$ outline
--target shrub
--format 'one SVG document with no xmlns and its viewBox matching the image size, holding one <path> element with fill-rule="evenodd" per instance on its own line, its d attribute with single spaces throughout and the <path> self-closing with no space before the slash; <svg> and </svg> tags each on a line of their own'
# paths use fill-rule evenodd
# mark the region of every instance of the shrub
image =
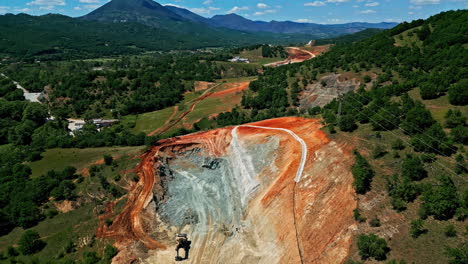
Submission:
<svg viewBox="0 0 468 264">
<path fill-rule="evenodd" d="M 378 145 L 372 150 L 372 154 L 371 154 L 374 159 L 377 159 L 382 157 L 386 155 L 384 154 L 387 154 L 387 152 L 382 146 Z"/>
<path fill-rule="evenodd" d="M 413 238 L 417 238 L 418 237 L 422 234 L 426 233 L 427 231 L 427 230 L 423 228 L 423 223 L 424 223 L 422 219 L 419 219 L 411 221 L 410 233 Z"/>
<path fill-rule="evenodd" d="M 391 147 L 392 145 L 392 149 L 397 150 L 403 150 L 405 147 L 404 142 L 400 139 L 396 139 L 398 140 L 393 141 Z"/>
<path fill-rule="evenodd" d="M 449 264 L 466 264 L 466 260 L 468 259 L 468 243 L 463 243 L 461 246 L 453 248 L 449 247 L 445 247 L 445 254 L 449 259 Z"/>
<path fill-rule="evenodd" d="M 377 236 L 372 233 L 368 235 L 364 234 L 359 235 L 358 238 L 357 244 L 361 258 L 365 260 L 370 258 L 374 258 L 377 260 L 386 260 L 386 255 L 390 249 L 388 248 L 387 243 L 384 239 Z"/>
<path fill-rule="evenodd" d="M 361 215 L 359 209 L 357 209 L 357 208 L 353 210 L 353 216 L 355 220 L 359 222 L 363 222 L 366 221 L 366 218 Z"/>
<path fill-rule="evenodd" d="M 104 155 L 104 161 L 105 165 L 110 166 L 108 165 L 112 165 L 113 161 L 113 157 L 109 155 Z"/>
<path fill-rule="evenodd" d="M 426 211 L 428 215 L 433 215 L 435 219 L 441 220 L 445 220 L 449 219 L 453 217 L 460 203 L 457 192 L 457 189 L 450 177 L 446 176 L 443 176 L 439 178 L 440 185 L 436 186 L 426 186 L 421 199 L 423 202 L 422 206 Z"/>
<path fill-rule="evenodd" d="M 28 255 L 33 254 L 40 251 L 45 247 L 46 243 L 41 240 L 39 235 L 36 231 L 32 230 L 28 230 L 23 233 L 23 234 L 20 239 L 19 244 L 19 251 L 24 255 Z"/>
<path fill-rule="evenodd" d="M 455 229 L 455 226 L 452 224 L 449 225 L 444 228 L 444 232 L 445 236 L 450 237 L 454 237 L 458 234 L 457 233 Z"/>
<path fill-rule="evenodd" d="M 377 217 L 369 221 L 370 226 L 373 227 L 379 227 L 381 226 L 381 222 L 380 221 Z"/>
<path fill-rule="evenodd" d="M 111 245 L 107 245 L 104 250 L 104 254 L 103 258 L 105 262 L 110 263 L 111 263 L 112 259 L 116 254 L 117 256 L 118 250 L 116 248 Z"/>
<path fill-rule="evenodd" d="M 375 173 L 365 158 L 361 156 L 359 152 L 355 151 L 355 163 L 351 169 L 354 179 L 353 185 L 355 189 L 358 194 L 365 194 L 370 189 L 373 176 L 374 178 Z"/>
<path fill-rule="evenodd" d="M 418 157 L 414 157 L 409 155 L 404 160 L 402 164 L 402 176 L 412 180 L 420 180 L 426 177 L 427 177 L 427 171 L 424 169 L 423 164 L 419 158 Z"/>
</svg>

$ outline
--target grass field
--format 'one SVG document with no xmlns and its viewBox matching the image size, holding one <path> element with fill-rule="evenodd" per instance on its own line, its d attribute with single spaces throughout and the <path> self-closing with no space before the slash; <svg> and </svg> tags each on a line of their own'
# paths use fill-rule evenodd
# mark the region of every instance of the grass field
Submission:
<svg viewBox="0 0 468 264">
<path fill-rule="evenodd" d="M 202 95 L 204 91 L 186 93 L 183 101 L 177 104 L 178 110 L 174 116 L 174 107 L 171 107 L 156 111 L 137 115 L 130 115 L 122 118 L 122 122 L 127 124 L 134 123 L 133 128 L 133 133 L 138 133 L 143 132 L 147 134 L 161 127 L 171 118 L 171 122 L 183 112 L 189 109 L 189 108 L 193 102 L 192 101 Z M 200 102 L 198 102 L 193 112 L 192 112 L 185 117 L 182 123 L 169 130 L 166 134 L 170 134 L 179 128 L 186 127 L 191 127 L 195 122 L 204 117 L 208 117 L 212 114 L 231 110 L 236 105 L 240 103 L 241 94 L 239 93 L 226 95 L 226 98 L 222 97 L 207 98 Z M 248 76 L 250 77 L 231 78 L 227 78 L 216 80 L 218 86 L 213 88 L 212 92 L 219 92 L 231 88 L 235 83 L 256 80 L 258 76 Z"/>
<path fill-rule="evenodd" d="M 37 177 L 51 170 L 61 170 L 68 166 L 73 166 L 80 170 L 88 166 L 94 162 L 101 159 L 105 154 L 114 156 L 115 157 L 135 153 L 144 148 L 144 147 L 139 146 L 137 147 L 112 147 L 94 148 L 78 149 L 74 148 L 66 149 L 50 149 L 42 154 L 43 159 L 33 162 L 29 164 L 32 170 L 32 177 Z"/>
<path fill-rule="evenodd" d="M 418 28 L 413 28 L 403 32 L 402 33 L 395 36 L 394 35 L 395 42 L 397 46 L 406 46 L 410 47 L 414 45 L 418 46 L 416 47 L 421 47 L 422 45 L 422 43 L 414 32 L 422 27 L 416 27 Z M 412 36 L 409 36 L 410 31 L 412 34 L 413 32 Z"/>
<path fill-rule="evenodd" d="M 273 58 L 270 58 L 262 57 L 262 50 L 260 47 L 259 49 L 251 50 L 246 50 L 242 51 L 239 55 L 239 57 L 249 59 L 251 63 L 259 64 L 262 65 L 270 63 L 284 60 L 284 58 L 277 57 Z"/>
<path fill-rule="evenodd" d="M 445 124 L 445 115 L 449 109 L 455 110 L 456 109 L 460 110 L 464 115 L 464 116 L 468 116 L 468 107 L 451 105 L 448 100 L 448 94 L 435 99 L 429 100 L 423 100 L 420 95 L 419 87 L 410 91 L 409 94 L 412 98 L 422 102 L 426 105 L 427 109 L 431 112 L 434 118 L 441 124 Z"/>
</svg>

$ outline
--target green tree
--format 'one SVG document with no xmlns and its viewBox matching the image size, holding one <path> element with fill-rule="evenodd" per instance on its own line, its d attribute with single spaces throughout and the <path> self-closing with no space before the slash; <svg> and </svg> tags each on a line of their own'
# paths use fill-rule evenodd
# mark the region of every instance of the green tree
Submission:
<svg viewBox="0 0 468 264">
<path fill-rule="evenodd" d="M 466 164 L 464 156 L 462 154 L 458 154 L 456 158 L 456 163 L 455 172 L 458 174 L 468 173 L 468 168 Z"/>
<path fill-rule="evenodd" d="M 103 258 L 105 262 L 110 264 L 114 256 L 116 256 L 118 252 L 117 248 L 116 248 L 111 245 L 107 245 L 104 250 L 104 256 Z"/>
<path fill-rule="evenodd" d="M 441 176 L 439 180 L 440 185 L 436 186 L 426 186 L 421 199 L 423 201 L 422 208 L 426 211 L 428 215 L 433 215 L 435 219 L 442 220 L 446 220 L 452 218 L 460 204 L 460 202 L 457 193 L 457 189 L 450 177 L 446 176 Z"/>
<path fill-rule="evenodd" d="M 19 251 L 24 255 L 30 255 L 40 251 L 44 248 L 46 244 L 45 242 L 41 240 L 39 235 L 36 231 L 32 230 L 26 230 L 22 235 L 19 241 Z"/>
<path fill-rule="evenodd" d="M 420 86 L 420 94 L 422 98 L 423 99 L 425 100 L 434 99 L 438 97 L 439 97 L 439 90 L 437 86 L 433 83 L 427 82 L 426 83 L 422 83 Z"/>
<path fill-rule="evenodd" d="M 427 172 L 424 168 L 424 167 L 423 163 L 419 157 L 411 156 L 413 155 L 409 155 L 403 160 L 402 167 L 402 176 L 409 179 L 416 181 L 422 180 L 423 179 L 427 176 Z"/>
<path fill-rule="evenodd" d="M 339 126 L 340 130 L 346 132 L 350 132 L 354 131 L 357 127 L 354 117 L 351 115 L 343 115 L 345 116 L 341 116 L 339 122 Z"/>
<path fill-rule="evenodd" d="M 454 105 L 459 105 L 463 106 L 468 104 L 468 88 L 467 90 L 468 84 L 468 79 L 464 79 L 459 82 L 459 83 L 455 84 L 450 87 L 448 92 L 449 98 L 449 102 Z"/>
<path fill-rule="evenodd" d="M 23 121 L 28 120 L 34 121 L 37 125 L 41 125 L 45 123 L 46 119 L 48 116 L 48 112 L 46 108 L 42 105 L 39 103 L 29 103 L 25 109 L 23 113 L 23 118 L 22 116 Z"/>
<path fill-rule="evenodd" d="M 96 252 L 90 251 L 92 252 L 84 252 L 83 257 L 83 264 L 98 264 L 101 260 L 102 259 L 98 256 Z"/>
<path fill-rule="evenodd" d="M 351 169 L 354 179 L 353 186 L 358 194 L 364 194 L 370 189 L 372 180 L 375 174 L 371 166 L 363 156 L 358 152 L 354 151 L 355 158 L 355 162 Z"/>
<path fill-rule="evenodd" d="M 386 255 L 390 250 L 385 239 L 379 237 L 372 233 L 368 235 L 362 234 L 358 236 L 357 245 L 359 250 L 359 254 L 363 260 L 371 258 L 375 258 L 377 260 L 386 260 Z"/>
<path fill-rule="evenodd" d="M 451 135 L 453 138 L 455 142 L 463 144 L 468 145 L 468 127 L 460 125 L 451 130 Z"/>
<path fill-rule="evenodd" d="M 439 154 L 444 155 L 448 155 L 452 154 L 455 150 L 455 148 L 449 141 L 446 134 L 438 123 L 436 123 L 433 125 L 423 133 L 413 136 L 411 140 L 411 143 L 416 151 L 423 152 Z"/>
<path fill-rule="evenodd" d="M 466 123 L 466 117 L 464 116 L 463 115 L 460 110 L 453 110 L 451 109 L 446 113 L 445 118 L 445 126 L 448 128 L 454 128 L 461 125 L 464 126 Z"/>
<path fill-rule="evenodd" d="M 425 109 L 424 105 L 419 102 L 418 101 L 412 109 L 408 111 L 405 118 L 401 124 L 401 128 L 409 134 L 412 135 L 420 133 L 432 126 L 435 122 L 430 112 L 426 109 Z"/>
<path fill-rule="evenodd" d="M 113 157 L 110 155 L 104 155 L 104 163 L 109 166 L 110 165 L 112 165 L 113 161 Z"/>
<path fill-rule="evenodd" d="M 400 139 L 399 138 L 394 141 L 393 140 L 391 147 L 392 145 L 392 149 L 397 150 L 403 150 L 405 147 L 404 142 Z"/>
</svg>

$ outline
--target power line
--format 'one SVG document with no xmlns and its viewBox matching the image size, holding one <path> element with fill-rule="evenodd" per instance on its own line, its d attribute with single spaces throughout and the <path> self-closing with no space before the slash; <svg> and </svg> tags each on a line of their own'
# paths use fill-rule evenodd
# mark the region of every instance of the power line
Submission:
<svg viewBox="0 0 468 264">
<path fill-rule="evenodd" d="M 448 145 L 443 142 L 438 140 L 439 139 L 434 138 L 431 136 L 426 134 L 426 136 L 440 143 L 445 145 L 446 146 L 455 153 L 457 152 L 457 150 L 452 148 Z M 381 109 L 393 116 L 397 118 L 400 118 L 389 111 L 384 108 L 386 107 L 383 107 L 379 109 Z M 425 132 L 423 131 L 418 129 L 417 127 L 413 126 L 412 127 L 412 128 L 422 134 Z M 362 98 L 366 99 L 366 98 L 358 93 L 354 93 Z M 399 126 L 397 127 L 401 129 Z M 441 154 L 444 156 L 446 155 Z M 407 133 L 406 131 L 405 133 Z"/>
<path fill-rule="evenodd" d="M 442 156 L 449 158 L 452 158 L 448 156 L 447 156 L 441 152 L 437 149 L 428 144 L 424 141 L 418 138 L 417 138 L 419 141 L 425 145 L 438 153 Z M 375 114 L 380 116 L 380 117 L 384 119 L 397 128 L 402 131 L 406 134 L 411 134 L 406 131 L 407 130 L 402 129 L 397 123 L 396 125 L 392 122 L 386 118 L 376 112 Z M 373 122 L 380 125 L 384 130 L 391 131 L 387 129 L 378 122 L 377 122 L 369 117 Z M 444 143 L 432 137 L 430 137 L 434 140 L 447 146 L 448 145 Z M 365 106 L 364 104 L 357 100 L 352 97 L 350 97 L 354 100 L 359 103 L 363 106 Z M 387 111 L 389 113 L 395 117 L 398 118 L 400 117 L 398 117 Z M 453 149 L 452 149 L 451 150 L 455 152 L 457 151 Z M 352 107 L 353 109 L 357 110 L 356 108 Z M 361 110 L 358 110 L 358 112 L 361 112 Z M 384 109 L 383 107 L 380 109 Z M 415 146 L 413 145 L 412 145 L 413 147 Z M 420 132 L 423 133 L 425 132 Z"/>
<path fill-rule="evenodd" d="M 402 140 L 406 143 L 414 148 L 414 145 L 403 139 L 392 131 L 387 129 L 382 125 L 374 120 L 370 117 L 369 118 L 369 119 L 379 125 L 385 130 L 389 132 L 396 137 Z M 455 175 L 459 175 L 458 174 L 454 172 L 454 171 L 436 160 L 435 162 L 437 163 Z M 396 125 L 380 115 L 378 115 L 392 124 L 392 125 Z M 361 112 L 361 110 L 359 110 L 351 106 L 350 107 L 356 110 L 358 110 L 358 112 Z M 361 102 L 362 106 L 366 106 L 362 104 Z M 356 101 L 360 103 L 359 101 L 356 100 Z M 448 157 L 446 156 L 442 154 L 443 156 Z M 404 131 L 403 129 L 400 130 Z M 424 143 L 426 142 L 421 141 Z M 377 113 L 376 113 L 377 115 L 379 114 Z M 398 125 L 397 127 L 399 127 Z M 448 158 L 450 158 L 449 156 Z"/>
</svg>

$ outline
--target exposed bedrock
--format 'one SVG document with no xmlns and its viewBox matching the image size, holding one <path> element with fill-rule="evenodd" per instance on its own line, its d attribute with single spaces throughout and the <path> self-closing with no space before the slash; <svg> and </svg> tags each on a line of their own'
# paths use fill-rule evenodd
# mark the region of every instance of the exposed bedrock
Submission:
<svg viewBox="0 0 468 264">
<path fill-rule="evenodd" d="M 114 259 L 114 263 L 127 263 L 132 260 L 138 260 L 143 263 L 174 263 L 175 233 L 188 233 L 192 244 L 188 263 L 343 263 L 348 253 L 354 228 L 352 212 L 356 205 L 355 195 L 352 188 L 352 177 L 349 170 L 352 160 L 348 149 L 328 140 L 325 134 L 320 131 L 320 121 L 300 118 L 280 118 L 245 125 L 214 130 L 162 141 L 143 157 L 142 162 L 137 169 L 141 180 L 130 193 L 128 204 L 107 232 L 120 235 L 115 237 L 121 253 Z M 304 163 L 304 170 L 300 169 L 300 163 Z M 301 141 L 306 148 L 302 148 Z"/>
<path fill-rule="evenodd" d="M 348 76 L 350 74 L 331 74 L 323 77 L 316 83 L 308 85 L 306 89 L 300 97 L 300 109 L 307 109 L 318 106 L 322 107 L 329 103 L 334 99 L 339 97 L 339 96 L 352 91 L 357 90 L 361 82 L 356 78 Z"/>
</svg>

